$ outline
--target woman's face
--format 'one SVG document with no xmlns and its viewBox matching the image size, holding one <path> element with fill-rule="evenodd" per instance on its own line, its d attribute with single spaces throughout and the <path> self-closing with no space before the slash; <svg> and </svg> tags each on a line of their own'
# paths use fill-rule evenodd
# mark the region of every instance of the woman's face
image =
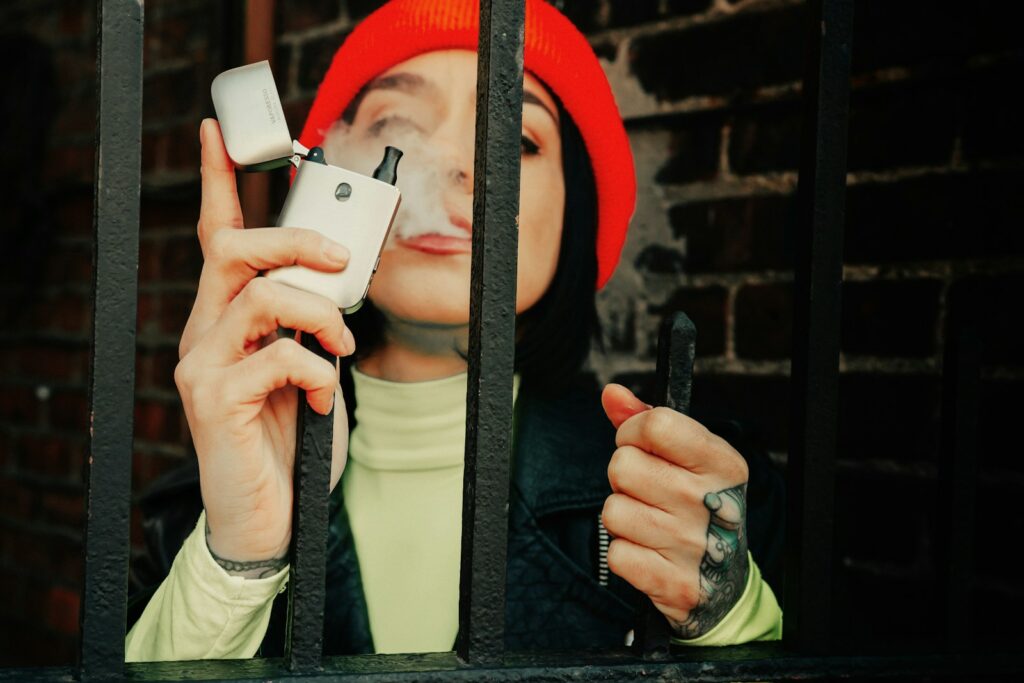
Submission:
<svg viewBox="0 0 1024 683">
<path fill-rule="evenodd" d="M 382 157 L 385 145 L 394 145 L 406 152 L 398 168 L 398 185 L 403 194 L 401 207 L 369 294 L 375 305 L 397 318 L 454 325 L 468 321 L 472 225 L 477 55 L 467 50 L 447 50 L 423 54 L 399 64 L 375 79 L 367 88 L 350 125 L 330 131 L 325 142 L 328 161 L 368 173 Z M 518 265 L 517 312 L 522 312 L 537 302 L 551 284 L 559 256 L 565 196 L 558 114 L 555 102 L 538 80 L 526 74 L 524 88 Z"/>
</svg>

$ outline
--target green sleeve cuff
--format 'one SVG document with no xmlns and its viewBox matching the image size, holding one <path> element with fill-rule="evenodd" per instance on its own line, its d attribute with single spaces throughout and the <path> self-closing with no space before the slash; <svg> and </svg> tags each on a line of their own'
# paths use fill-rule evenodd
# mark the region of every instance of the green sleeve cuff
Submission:
<svg viewBox="0 0 1024 683">
<path fill-rule="evenodd" d="M 756 641 L 780 640 L 782 636 L 782 612 L 770 587 L 763 580 L 759 569 L 748 551 L 748 571 L 746 585 L 740 598 L 718 624 L 706 633 L 696 638 L 690 639 L 672 638 L 672 644 L 684 646 L 718 646 L 733 645 Z"/>
</svg>

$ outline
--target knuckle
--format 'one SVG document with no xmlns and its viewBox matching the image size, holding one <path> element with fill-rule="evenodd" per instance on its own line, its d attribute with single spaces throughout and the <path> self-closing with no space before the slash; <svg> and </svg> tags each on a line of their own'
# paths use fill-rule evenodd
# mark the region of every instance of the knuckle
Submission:
<svg viewBox="0 0 1024 683">
<path fill-rule="evenodd" d="M 245 286 L 242 293 L 244 297 L 244 302 L 249 306 L 258 310 L 263 310 L 271 307 L 275 304 L 276 292 L 272 282 L 266 278 L 256 277 L 249 281 Z"/>
<path fill-rule="evenodd" d="M 180 393 L 185 393 L 191 390 L 194 382 L 194 375 L 193 364 L 186 355 L 176 366 L 174 372 L 174 378 L 175 384 Z"/>
<path fill-rule="evenodd" d="M 298 342 L 288 337 L 282 337 L 273 342 L 268 348 L 270 353 L 276 362 L 285 363 L 290 363 L 296 360 L 302 350 Z"/>
<path fill-rule="evenodd" d="M 664 440 L 674 430 L 679 428 L 679 414 L 666 407 L 657 407 L 649 412 L 643 427 L 644 436 L 649 443 L 657 443 Z"/>
</svg>

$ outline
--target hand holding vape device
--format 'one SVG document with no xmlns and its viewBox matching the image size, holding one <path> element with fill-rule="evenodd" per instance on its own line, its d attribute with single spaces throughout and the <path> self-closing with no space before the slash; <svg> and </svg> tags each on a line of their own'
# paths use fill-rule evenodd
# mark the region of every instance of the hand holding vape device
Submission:
<svg viewBox="0 0 1024 683">
<path fill-rule="evenodd" d="M 298 169 L 278 220 L 278 225 L 313 229 L 348 248 L 351 255 L 348 266 L 341 272 L 329 273 L 316 271 L 300 266 L 290 266 L 267 271 L 266 277 L 328 298 L 348 313 L 359 309 L 367 293 L 401 200 L 401 195 L 395 185 L 401 150 L 389 146 L 372 178 L 326 163 L 322 150 L 317 147 L 307 150 L 290 136 L 269 63 L 264 61 L 223 72 L 214 79 L 210 90 L 229 156 L 239 166 L 250 171 L 266 170 L 291 163 Z"/>
</svg>

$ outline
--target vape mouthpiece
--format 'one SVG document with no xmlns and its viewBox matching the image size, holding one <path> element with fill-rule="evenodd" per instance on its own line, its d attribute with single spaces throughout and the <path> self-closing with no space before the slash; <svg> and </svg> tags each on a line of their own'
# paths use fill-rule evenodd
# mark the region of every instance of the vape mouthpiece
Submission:
<svg viewBox="0 0 1024 683">
<path fill-rule="evenodd" d="M 397 168 L 399 160 L 403 157 L 403 153 L 400 149 L 390 146 L 386 146 L 384 157 L 380 164 L 373 173 L 372 177 L 388 184 L 395 185 L 397 178 Z"/>
</svg>

